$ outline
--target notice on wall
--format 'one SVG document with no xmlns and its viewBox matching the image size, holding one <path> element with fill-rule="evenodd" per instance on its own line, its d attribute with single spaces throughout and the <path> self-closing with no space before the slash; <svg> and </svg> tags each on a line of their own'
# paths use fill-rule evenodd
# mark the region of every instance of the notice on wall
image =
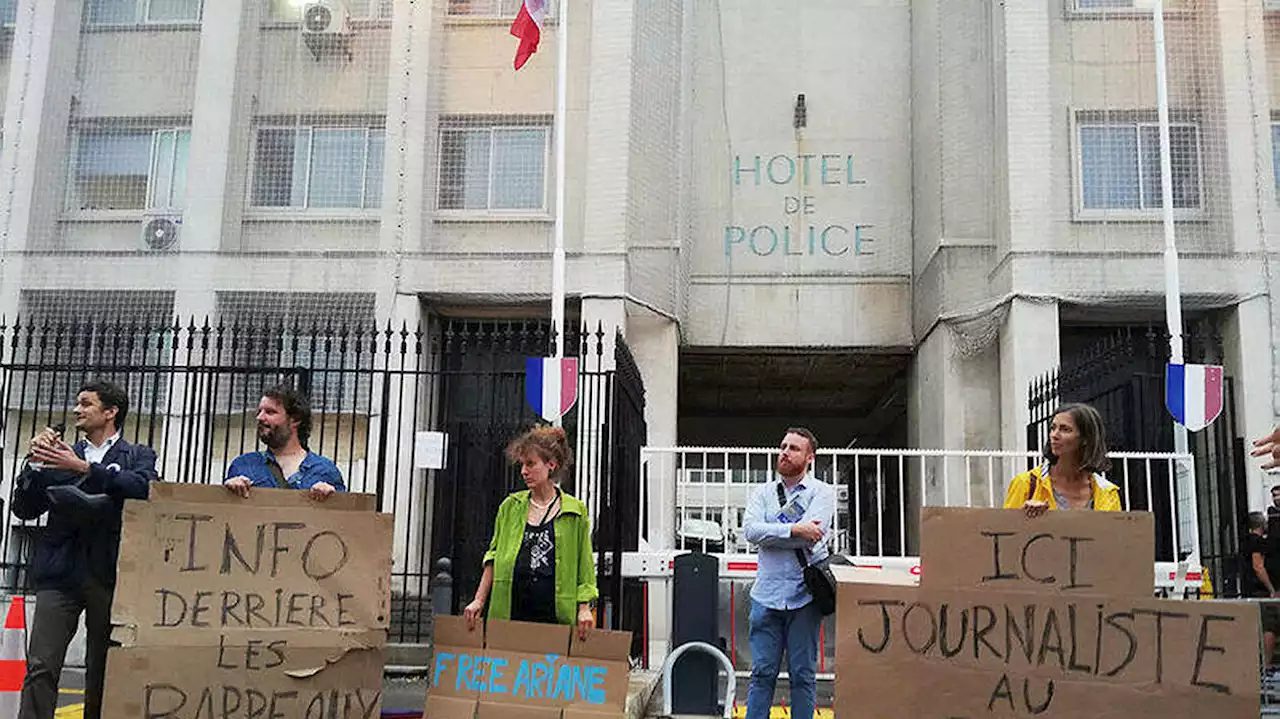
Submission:
<svg viewBox="0 0 1280 719">
<path fill-rule="evenodd" d="M 372 495 L 336 494 L 323 503 L 295 490 L 254 489 L 249 499 L 239 499 L 221 487 L 153 483 L 150 500 L 126 502 L 118 570 L 118 582 L 112 609 L 113 638 L 123 645 L 109 650 L 104 711 L 105 716 L 165 719 L 256 717 L 350 719 L 379 716 L 386 629 L 390 619 L 390 578 L 393 517 L 375 512 Z"/>
<path fill-rule="evenodd" d="M 859 716 L 955 719 L 994 717 L 1248 716 L 1259 713 L 1259 614 L 1257 606 L 1242 602 L 1158 600 L 1151 597 L 1152 526 L 1149 516 L 1062 511 L 1031 520 L 1014 510 L 928 509 L 922 513 L 922 578 L 920 588 L 842 582 L 838 590 L 836 710 L 856 706 Z M 1135 527 L 1146 533 L 1145 540 L 1134 540 Z M 1127 576 L 1130 572 L 1144 580 L 1139 585 Z"/>
</svg>

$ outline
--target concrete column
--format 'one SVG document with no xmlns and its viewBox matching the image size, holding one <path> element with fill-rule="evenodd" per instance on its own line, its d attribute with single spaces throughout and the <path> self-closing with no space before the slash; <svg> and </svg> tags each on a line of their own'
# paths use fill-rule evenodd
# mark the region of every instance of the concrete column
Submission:
<svg viewBox="0 0 1280 719">
<path fill-rule="evenodd" d="M 1053 302 L 1035 302 L 1015 297 L 1009 309 L 1009 314 L 1000 335 L 999 362 L 1000 369 L 1001 427 L 1001 449 L 1012 451 L 1027 449 L 1026 430 L 1030 417 L 1028 404 L 1029 386 L 1032 380 L 1057 367 L 1060 361 L 1060 339 L 1057 303 Z"/>
<path fill-rule="evenodd" d="M 430 407 L 436 387 L 432 384 L 434 375 L 410 373 L 387 375 L 375 371 L 371 391 L 368 433 L 370 449 L 366 458 L 366 483 L 351 486 L 352 491 L 377 492 L 380 466 L 384 467 L 380 511 L 393 513 L 396 518 L 393 536 L 393 555 L 400 570 L 426 577 L 430 575 L 433 494 L 436 470 L 415 469 L 414 465 L 415 417 L 423 418 L 422 428 L 430 427 L 426 411 L 414 412 L 414 404 Z M 435 358 L 416 356 L 414 333 L 425 320 L 418 296 L 379 293 L 375 316 L 380 323 L 379 332 L 384 332 L 389 318 L 393 333 L 390 355 L 383 352 L 383 335 L 379 333 L 378 348 L 373 364 L 375 370 L 400 369 L 401 329 L 409 331 L 404 367 L 409 370 L 431 368 Z M 425 581 L 406 585 L 396 581 L 392 590 L 411 596 L 425 595 L 428 588 Z M 424 343 L 424 352 L 430 352 L 429 343 Z"/>
<path fill-rule="evenodd" d="M 600 500 L 598 492 L 602 478 L 600 474 L 604 454 L 611 451 L 607 441 L 606 426 L 612 414 L 606 384 L 606 374 L 616 369 L 616 339 L 618 331 L 625 331 L 627 319 L 623 301 L 608 299 L 583 299 L 581 305 L 581 328 L 590 335 L 586 344 L 589 352 L 579 358 L 579 372 L 589 377 L 577 400 L 578 421 L 575 454 L 575 494 L 586 503 L 593 523 L 597 520 Z M 581 345 L 565 345 L 565 357 L 578 356 Z M 603 336 L 596 335 L 602 330 Z"/>
<path fill-rule="evenodd" d="M 434 8 L 438 3 L 428 0 L 408 0 L 395 3 L 390 48 L 382 211 L 379 245 L 384 252 L 395 253 L 420 250 L 426 244 L 437 185 L 435 156 L 438 139 L 438 115 L 434 110 L 438 85 L 431 64 L 435 27 Z"/>
<path fill-rule="evenodd" d="M 954 331 L 946 325 L 939 325 L 925 337 L 913 358 L 909 388 L 910 446 L 931 449 L 966 450 L 987 450 L 1000 447 L 999 412 L 993 412 L 1000 399 L 998 352 L 995 346 L 974 357 L 965 357 L 959 353 Z M 921 504 L 957 506 L 988 506 L 1002 501 L 1005 483 L 1012 468 L 1010 463 L 957 458 L 928 460 L 922 465 L 910 465 L 907 488 L 909 507 L 914 508 Z M 917 536 L 913 512 L 908 511 L 908 541 L 912 547 Z"/>
<path fill-rule="evenodd" d="M 1271 325 L 1271 297 L 1260 296 L 1238 304 L 1228 317 L 1224 331 L 1225 368 L 1228 375 L 1234 378 L 1236 425 L 1247 444 L 1269 433 L 1277 421 L 1277 416 L 1272 406 L 1270 388 L 1274 386 L 1276 369 L 1272 364 L 1272 350 L 1269 333 L 1265 330 Z M 1259 461 L 1248 460 L 1246 464 L 1246 487 L 1249 509 L 1260 511 L 1270 503 L 1269 489 L 1280 477 L 1269 476 L 1261 470 Z"/>
<path fill-rule="evenodd" d="M 194 97 L 188 168 L 188 193 L 181 244 L 184 255 L 193 255 L 185 264 L 207 263 L 208 257 L 199 257 L 225 249 L 239 249 L 246 190 L 250 138 L 244 135 L 252 132 L 258 39 L 262 3 L 249 0 L 222 0 L 207 7 L 202 19 L 199 60 Z M 184 273 L 190 278 L 211 277 L 211 272 Z"/>
<path fill-rule="evenodd" d="M 1007 2 L 993 7 L 997 25 L 997 42 L 1004 46 L 999 70 L 1003 81 L 1003 94 L 997 98 L 997 145 L 1002 148 L 1003 167 L 997 167 L 996 176 L 1004 178 L 1006 207 L 1002 219 L 1000 250 L 1016 252 L 1039 246 L 1044 240 L 1044 230 L 1052 224 L 1052 205 L 1045 199 L 1054 196 L 1053 177 L 1052 126 L 1056 111 L 1052 99 L 1051 54 L 1052 50 L 1051 13 L 1061 12 L 1061 4 L 1048 2 Z"/>
<path fill-rule="evenodd" d="M 3 151 L 0 155 L 0 313 L 12 318 L 18 310 L 20 290 L 24 285 L 23 252 L 52 248 L 56 238 L 58 218 L 64 207 L 70 115 L 75 86 L 83 3 L 79 0 L 20 0 L 10 52 L 10 70 L 4 116 Z"/>
<path fill-rule="evenodd" d="M 1271 121 L 1266 109 L 1271 107 L 1266 33 L 1257 31 L 1266 25 L 1262 2 L 1216 3 L 1217 28 L 1220 38 L 1217 46 L 1226 50 L 1215 53 L 1221 72 L 1221 98 L 1207 98 L 1206 104 L 1219 99 L 1222 104 L 1221 130 L 1216 135 L 1225 147 L 1224 161 L 1230 198 L 1225 206 L 1213 210 L 1231 217 L 1232 249 L 1237 252 L 1255 252 L 1264 245 L 1264 238 L 1275 230 L 1280 219 L 1280 209 L 1276 203 L 1274 182 L 1259 182 L 1259 172 L 1268 179 L 1272 172 Z"/>
<path fill-rule="evenodd" d="M 584 177 L 592 178 L 585 186 L 585 225 L 582 247 L 587 252 L 623 251 L 627 241 L 630 182 L 631 130 L 633 107 L 631 75 L 635 10 L 633 0 L 598 0 L 581 6 L 570 18 L 575 31 L 579 24 L 572 18 L 590 8 L 593 33 L 590 45 L 590 104 L 586 111 L 586 141 L 588 156 Z"/>
<path fill-rule="evenodd" d="M 629 319 L 626 338 L 644 380 L 646 401 L 645 414 L 649 446 L 673 447 L 677 445 L 678 393 L 680 330 L 676 323 L 664 318 L 649 316 L 638 316 Z M 674 455 L 651 455 L 641 458 L 646 463 L 642 476 L 663 486 L 643 486 L 642 491 L 647 502 L 649 537 L 642 537 L 640 551 L 672 549 L 675 520 L 676 466 Z M 671 609 L 672 596 L 670 580 L 655 580 L 649 584 L 650 656 L 652 665 L 660 665 L 669 651 L 672 626 Z"/>
</svg>

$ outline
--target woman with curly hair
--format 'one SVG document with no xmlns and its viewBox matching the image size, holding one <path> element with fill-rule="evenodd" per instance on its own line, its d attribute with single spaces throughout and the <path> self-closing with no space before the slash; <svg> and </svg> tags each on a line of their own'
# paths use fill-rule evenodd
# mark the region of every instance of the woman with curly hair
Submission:
<svg viewBox="0 0 1280 719">
<path fill-rule="evenodd" d="M 510 494 L 499 507 L 489 550 L 485 553 L 483 575 L 472 602 L 463 611 L 469 627 L 474 630 L 488 602 L 487 618 L 576 625 L 582 637 L 595 622 L 593 610 L 598 594 L 589 520 L 584 503 L 559 489 L 559 481 L 571 465 L 571 452 L 563 429 L 541 425 L 524 433 L 511 442 L 505 453 L 519 467 L 527 489 Z"/>
</svg>

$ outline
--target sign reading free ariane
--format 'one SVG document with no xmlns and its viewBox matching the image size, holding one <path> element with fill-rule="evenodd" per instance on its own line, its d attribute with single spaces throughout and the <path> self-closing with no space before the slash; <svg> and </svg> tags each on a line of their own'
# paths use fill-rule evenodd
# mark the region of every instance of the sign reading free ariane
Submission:
<svg viewBox="0 0 1280 719">
<path fill-rule="evenodd" d="M 831 191 L 852 192 L 868 183 L 856 173 L 854 154 L 815 154 L 735 155 L 731 171 L 734 193 L 747 188 L 788 188 L 788 192 L 778 196 L 779 222 L 731 224 L 724 226 L 723 240 L 725 256 L 732 256 L 737 253 L 759 256 L 815 256 L 833 258 L 847 258 L 875 254 L 873 231 L 875 226 L 840 217 L 831 218 L 822 211 L 820 193 L 830 196 Z"/>
</svg>

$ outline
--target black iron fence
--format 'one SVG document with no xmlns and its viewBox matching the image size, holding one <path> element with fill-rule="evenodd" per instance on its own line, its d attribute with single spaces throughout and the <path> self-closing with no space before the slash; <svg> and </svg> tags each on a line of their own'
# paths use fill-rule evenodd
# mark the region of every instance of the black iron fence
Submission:
<svg viewBox="0 0 1280 719">
<path fill-rule="evenodd" d="M 262 389 L 282 381 L 292 383 L 310 396 L 315 420 L 309 449 L 336 461 L 350 490 L 377 494 L 382 511 L 395 513 L 392 641 L 422 642 L 430 635 L 429 583 L 439 557 L 452 560 L 455 599 L 473 593 L 497 506 L 508 492 L 521 486 L 518 473 L 502 455 L 511 436 L 539 421 L 524 399 L 524 357 L 546 355 L 552 335 L 547 321 L 434 319 L 419 327 L 374 324 L 247 322 L 210 318 L 180 322 L 134 317 L 76 323 L 22 319 L 0 324 L 0 475 L 7 498 L 30 437 L 41 427 L 73 423 L 69 413 L 79 384 L 91 378 L 109 379 L 126 388 L 132 404 L 122 434 L 127 441 L 147 444 L 156 450 L 163 481 L 219 484 L 232 458 L 257 448 L 255 412 Z M 593 507 L 597 545 L 605 556 L 636 548 L 639 537 L 632 510 L 639 500 L 639 451 L 644 442 L 643 389 L 639 374 L 621 337 L 600 327 L 570 331 L 565 346 L 577 350 L 581 365 L 577 404 L 564 421 L 579 458 L 576 491 Z M 0 587 L 12 592 L 28 589 L 27 558 L 30 540 L 42 522 L 22 522 L 6 514 L 0 539 Z M 604 616 L 613 627 L 623 626 L 623 586 L 608 569 L 621 563 L 602 561 L 601 587 Z M 443 470 L 422 468 L 425 432 L 443 432 L 446 458 Z"/>
</svg>

